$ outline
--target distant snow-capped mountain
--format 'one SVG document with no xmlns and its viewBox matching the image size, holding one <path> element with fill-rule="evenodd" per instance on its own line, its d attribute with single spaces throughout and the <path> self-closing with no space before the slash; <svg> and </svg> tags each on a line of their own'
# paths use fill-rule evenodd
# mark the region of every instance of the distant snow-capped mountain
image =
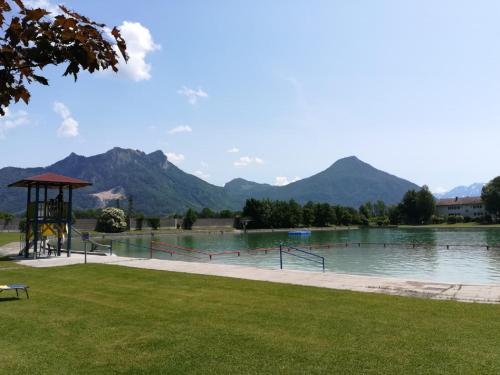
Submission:
<svg viewBox="0 0 500 375">
<path fill-rule="evenodd" d="M 459 186 L 452 189 L 446 192 L 442 193 L 434 193 L 434 196 L 439 199 L 444 198 L 467 197 L 476 196 L 480 196 L 483 187 L 486 183 L 474 183 L 468 186 Z"/>
</svg>

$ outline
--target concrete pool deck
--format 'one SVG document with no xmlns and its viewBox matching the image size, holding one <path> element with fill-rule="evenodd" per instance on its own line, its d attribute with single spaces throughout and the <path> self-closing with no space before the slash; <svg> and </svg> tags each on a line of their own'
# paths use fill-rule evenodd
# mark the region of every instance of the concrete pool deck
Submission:
<svg viewBox="0 0 500 375">
<path fill-rule="evenodd" d="M 205 263 L 133 258 L 114 256 L 107 256 L 87 255 L 87 263 L 110 264 L 129 267 L 155 270 L 237 278 L 242 279 L 319 287 L 334 289 L 417 297 L 441 300 L 453 300 L 465 302 L 490 303 L 500 303 L 500 285 L 491 284 L 481 285 L 456 284 L 420 281 L 411 281 L 395 278 L 325 272 L 327 273 L 292 270 L 266 269 L 252 267 L 211 263 Z M 15 261 L 21 265 L 33 267 L 53 267 L 84 263 L 84 256 L 80 254 L 73 254 L 69 258 L 65 256 L 35 259 L 24 259 L 20 257 L 15 257 Z M 17 253 L 19 244 L 0 247 L 0 253 L 5 255 Z"/>
</svg>

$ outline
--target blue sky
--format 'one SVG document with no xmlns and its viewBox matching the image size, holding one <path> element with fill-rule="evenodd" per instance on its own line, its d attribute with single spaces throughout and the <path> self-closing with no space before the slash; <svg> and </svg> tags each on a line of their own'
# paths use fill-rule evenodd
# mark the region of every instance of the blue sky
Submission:
<svg viewBox="0 0 500 375">
<path fill-rule="evenodd" d="M 280 183 L 310 176 L 326 168 L 339 158 L 354 155 L 380 169 L 437 190 L 475 182 L 485 182 L 499 174 L 500 104 L 500 3 L 496 1 L 284 1 L 169 1 L 88 0 L 64 2 L 68 6 L 110 26 L 123 25 L 136 58 L 119 74 L 82 75 L 77 83 L 61 76 L 62 68 L 47 69 L 51 87 L 33 87 L 30 106 L 18 105 L 9 108 L 9 116 L 0 120 L 0 166 L 46 166 L 74 152 L 84 155 L 100 153 L 116 146 L 152 151 L 161 149 L 181 168 L 219 186 L 237 176 L 260 182 Z"/>
</svg>

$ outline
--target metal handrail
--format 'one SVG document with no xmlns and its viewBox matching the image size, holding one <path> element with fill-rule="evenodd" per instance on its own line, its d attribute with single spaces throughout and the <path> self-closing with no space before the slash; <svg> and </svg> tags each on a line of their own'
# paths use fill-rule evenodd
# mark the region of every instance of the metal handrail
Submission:
<svg viewBox="0 0 500 375">
<path fill-rule="evenodd" d="M 145 250 L 148 250 L 150 253 L 150 259 L 154 258 L 153 257 L 153 252 L 158 252 L 169 253 L 171 256 L 176 255 L 193 258 L 198 259 L 202 259 L 199 257 L 188 254 L 185 254 L 171 250 L 154 248 L 154 243 L 155 245 L 156 241 L 151 241 L 150 243 L 150 247 L 148 247 L 118 240 L 113 240 L 113 242 L 116 242 L 121 244 L 126 245 Z"/>
<path fill-rule="evenodd" d="M 158 246 L 162 247 L 171 248 L 182 250 L 184 251 L 196 253 L 208 256 L 211 261 L 213 256 L 219 256 L 223 255 L 236 254 L 239 256 L 241 255 L 241 250 L 229 250 L 218 252 L 211 253 L 203 251 L 193 248 L 170 244 L 164 242 L 158 241 L 151 241 L 152 245 L 155 244 Z M 198 256 L 197 259 L 201 259 Z M 170 251 L 172 250 L 167 250 Z"/>
<path fill-rule="evenodd" d="M 282 255 L 283 253 L 297 257 L 306 260 L 316 263 L 321 264 L 323 272 L 325 272 L 325 258 L 319 255 L 302 249 L 284 244 L 280 244 L 279 251 L 280 249 L 280 269 L 283 269 L 283 259 Z M 311 259 L 307 257 L 289 252 L 290 251 L 286 252 L 283 251 L 283 247 L 304 253 L 318 258 L 322 260 Z"/>
<path fill-rule="evenodd" d="M 99 246 L 108 249 L 110 255 L 112 255 L 112 245 L 113 241 L 112 240 L 110 245 L 108 245 L 99 243 L 91 239 L 89 235 L 89 237 L 86 241 L 85 239 L 84 242 L 87 242 L 95 246 Z M 73 231 L 81 236 L 84 234 L 73 226 L 71 228 Z"/>
</svg>

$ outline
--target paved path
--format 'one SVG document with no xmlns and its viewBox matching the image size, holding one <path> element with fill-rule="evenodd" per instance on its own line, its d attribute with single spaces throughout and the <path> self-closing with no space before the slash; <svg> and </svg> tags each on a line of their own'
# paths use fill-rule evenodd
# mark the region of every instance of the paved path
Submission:
<svg viewBox="0 0 500 375">
<path fill-rule="evenodd" d="M 14 242 L 1 246 L 0 247 L 0 256 L 5 256 L 16 255 L 18 254 L 20 249 L 19 246 L 19 242 Z"/>
<path fill-rule="evenodd" d="M 238 278 L 243 279 L 265 281 L 346 290 L 407 296 L 413 296 L 444 300 L 455 300 L 467 302 L 494 303 L 500 303 L 500 285 L 470 285 L 415 281 L 409 281 L 393 278 L 343 274 L 328 272 L 324 273 L 290 270 L 277 270 L 231 265 L 162 260 L 154 259 L 142 259 L 113 256 L 104 256 L 88 255 L 88 263 L 113 264 L 130 267 L 157 270 Z M 83 263 L 83 254 L 74 254 L 69 258 L 63 256 L 33 260 L 18 259 L 19 264 L 35 267 L 52 267 Z"/>
</svg>

